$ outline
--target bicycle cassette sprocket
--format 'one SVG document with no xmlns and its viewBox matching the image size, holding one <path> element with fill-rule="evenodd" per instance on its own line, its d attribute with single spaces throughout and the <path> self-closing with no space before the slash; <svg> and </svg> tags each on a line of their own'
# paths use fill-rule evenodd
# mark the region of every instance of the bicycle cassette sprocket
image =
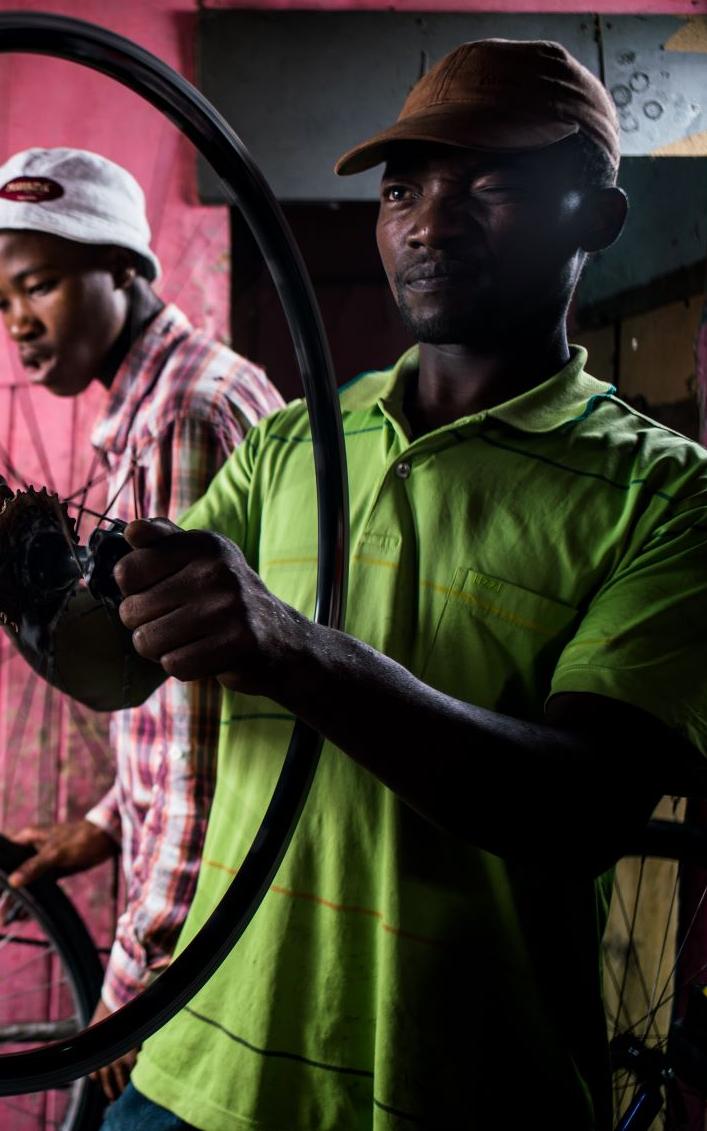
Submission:
<svg viewBox="0 0 707 1131">
<path fill-rule="evenodd" d="M 160 667 L 136 654 L 130 633 L 122 624 L 117 611 L 121 596 L 113 577 L 113 565 L 131 548 L 122 535 L 125 523 L 113 522 L 94 531 L 85 547 L 81 545 L 73 520 L 57 495 L 32 488 L 4 496 L 0 511 L 0 623 L 5 625 L 25 658 L 42 677 L 74 698 L 97 710 L 114 710 L 139 704 L 165 677 Z"/>
</svg>

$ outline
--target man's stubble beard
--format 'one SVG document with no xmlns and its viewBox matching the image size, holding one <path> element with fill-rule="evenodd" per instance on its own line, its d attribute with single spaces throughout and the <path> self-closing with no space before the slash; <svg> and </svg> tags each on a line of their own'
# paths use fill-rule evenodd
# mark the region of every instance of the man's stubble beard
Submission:
<svg viewBox="0 0 707 1131">
<path fill-rule="evenodd" d="M 396 295 L 399 312 L 404 325 L 418 343 L 437 345 L 464 345 L 483 352 L 507 349 L 510 335 L 520 340 L 526 336 L 534 336 L 538 326 L 550 326 L 566 313 L 572 291 L 558 285 L 558 279 L 552 279 L 545 288 L 539 286 L 544 298 L 539 301 L 537 295 L 532 303 L 518 295 L 515 303 L 500 304 L 492 294 L 481 290 L 470 299 L 467 308 L 459 312 L 440 312 L 425 316 L 418 315 L 410 308 L 402 282 L 397 282 Z"/>
<path fill-rule="evenodd" d="M 416 314 L 411 308 L 406 298 L 404 286 L 400 282 L 396 288 L 397 304 L 402 321 L 405 327 L 414 337 L 417 342 L 436 345 L 462 344 L 480 347 L 490 346 L 499 339 L 499 334 L 507 332 L 507 319 L 500 314 L 497 304 L 485 303 L 481 297 L 476 297 L 463 312 L 439 312 L 424 316 Z"/>
</svg>

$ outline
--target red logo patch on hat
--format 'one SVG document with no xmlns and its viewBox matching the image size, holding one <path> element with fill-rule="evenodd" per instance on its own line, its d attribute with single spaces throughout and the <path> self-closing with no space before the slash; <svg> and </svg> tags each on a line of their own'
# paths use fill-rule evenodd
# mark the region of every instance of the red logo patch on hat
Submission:
<svg viewBox="0 0 707 1131">
<path fill-rule="evenodd" d="M 0 198 L 20 202 L 28 202 L 33 203 L 49 201 L 64 196 L 64 188 L 57 182 L 49 178 L 24 176 L 12 179 L 0 188 Z"/>
</svg>

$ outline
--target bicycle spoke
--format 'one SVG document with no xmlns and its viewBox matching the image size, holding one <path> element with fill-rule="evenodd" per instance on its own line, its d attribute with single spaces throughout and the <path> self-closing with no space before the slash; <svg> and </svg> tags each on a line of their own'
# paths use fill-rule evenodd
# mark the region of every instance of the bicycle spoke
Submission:
<svg viewBox="0 0 707 1131">
<path fill-rule="evenodd" d="M 617 884 L 614 890 L 622 916 L 627 933 L 627 945 L 628 953 L 623 968 L 623 974 L 620 986 L 619 999 L 616 1009 L 617 1020 L 625 1012 L 628 1028 L 633 1028 L 625 1001 L 630 962 L 633 958 L 633 967 L 645 1000 L 646 1006 L 650 1007 L 650 995 L 635 944 L 635 929 L 645 869 L 645 858 L 641 858 L 638 881 L 631 916 L 629 916 L 621 889 Z M 611 1036 L 617 1035 L 615 1029 Z"/>
<path fill-rule="evenodd" d="M 18 386 L 18 401 L 34 447 L 35 454 L 37 455 L 47 488 L 52 492 L 56 492 L 56 484 L 51 469 L 48 457 L 34 409 L 28 385 L 23 384 Z"/>
<path fill-rule="evenodd" d="M 692 929 L 698 917 L 707 896 L 707 887 L 703 889 L 699 900 L 683 938 L 677 951 L 674 963 L 667 980 L 660 1000 L 658 1004 L 660 1005 L 672 981 L 673 976 L 678 966 Z"/>
<path fill-rule="evenodd" d="M 5 767 L 4 780 L 5 788 L 3 810 L 3 827 L 7 824 L 8 815 L 7 810 L 8 799 L 14 794 L 15 776 L 18 760 L 22 752 L 22 744 L 38 682 L 34 672 L 28 668 L 26 680 L 23 690 L 17 714 L 8 738 L 7 750 L 11 753 L 12 759 L 9 765 Z"/>
<path fill-rule="evenodd" d="M 667 947 L 670 924 L 676 908 L 677 895 L 680 881 L 681 871 L 678 865 L 666 918 L 666 924 L 656 968 L 649 1004 L 649 1016 L 643 1037 L 647 1038 L 651 1022 L 650 1018 L 655 1016 L 664 1002 L 664 990 L 656 1003 L 655 999 L 661 970 Z M 677 958 L 673 970 L 668 977 L 668 985 L 672 980 L 672 975 L 677 965 Z"/>
<path fill-rule="evenodd" d="M 79 506 L 76 518 L 76 529 L 80 532 L 83 517 L 86 512 L 88 492 L 93 484 L 95 477 L 95 473 L 101 458 L 99 451 L 94 451 L 91 463 L 88 470 L 86 480 L 80 494 Z M 73 483 L 73 473 L 69 481 Z"/>
<path fill-rule="evenodd" d="M 75 502 L 79 496 L 85 496 L 92 487 L 99 485 L 107 481 L 111 474 L 111 469 L 104 469 L 99 475 L 93 475 L 89 469 L 89 477 L 83 485 L 72 491 L 64 497 L 63 502 L 68 505 L 81 507 L 81 502 Z"/>
<path fill-rule="evenodd" d="M 130 485 L 134 474 L 134 469 L 132 465 L 122 482 L 108 503 L 104 512 L 99 521 L 99 524 L 107 519 L 116 502 L 126 487 Z"/>
<path fill-rule="evenodd" d="M 79 1032 L 81 1027 L 75 1018 L 53 1021 L 23 1021 L 4 1024 L 0 1023 L 0 1042 L 11 1043 L 31 1043 L 44 1042 L 69 1038 Z"/>
<path fill-rule="evenodd" d="M 45 940 L 27 938 L 19 935 L 9 935 L 0 933 L 0 951 L 6 944 L 13 944 L 19 946 L 39 947 L 45 951 L 52 950 L 51 944 Z"/>
<path fill-rule="evenodd" d="M 16 944 L 18 941 L 15 936 L 3 936 L 0 945 L 0 951 L 8 945 L 12 944 Z"/>
<path fill-rule="evenodd" d="M 32 993 L 46 990 L 48 991 L 55 987 L 68 985 L 66 978 L 62 977 L 63 978 L 53 979 L 32 985 Z M 2 1002 L 6 1002 L 12 1000 L 22 997 L 27 998 L 27 990 L 25 988 L 3 995 Z"/>
<path fill-rule="evenodd" d="M 38 785 L 37 812 L 41 814 L 50 814 L 55 820 L 57 771 L 54 761 L 56 755 L 55 744 L 51 742 L 51 737 L 54 732 L 52 721 L 56 713 L 55 690 L 49 683 L 43 683 L 43 691 L 42 712 L 38 742 L 40 758 Z"/>
<path fill-rule="evenodd" d="M 2 461 L 4 472 L 19 484 L 22 489 L 26 489 L 29 485 L 28 483 L 17 469 L 14 464 L 5 448 L 0 444 L 0 461 Z"/>
<path fill-rule="evenodd" d="M 35 1100 L 35 1106 L 31 1109 L 22 1106 L 17 1102 L 11 1102 L 5 1097 L 2 1101 L 3 1106 L 12 1111 L 17 1112 L 25 1116 L 36 1114 L 39 1103 L 43 1102 L 43 1099 Z M 34 1098 L 30 1096 L 30 1100 Z"/>
<path fill-rule="evenodd" d="M 13 980 L 21 973 L 35 963 L 39 961 L 44 962 L 57 952 L 53 948 L 49 947 L 44 951 L 33 954 L 27 961 L 16 967 L 13 967 L 12 971 L 0 977 L 0 984 L 8 980 Z M 0 1005 L 4 998 L 0 996 Z"/>
<path fill-rule="evenodd" d="M 702 975 L 707 973 L 707 961 L 689 975 L 686 975 L 682 981 L 684 985 L 689 985 Z M 675 988 L 661 999 L 661 1004 L 664 1005 L 670 1004 L 675 998 L 683 986 L 680 986 Z M 656 1047 L 663 1047 L 666 1043 L 667 1037 L 661 1039 Z M 646 1020 L 647 1015 L 638 1019 L 636 1023 L 636 1027 L 641 1024 Z"/>
<path fill-rule="evenodd" d="M 105 759 L 105 740 L 98 731 L 92 719 L 84 714 L 75 700 L 67 697 L 66 702 L 68 706 L 70 715 L 76 731 L 89 755 L 93 764 L 97 769 L 101 769 Z"/>
</svg>

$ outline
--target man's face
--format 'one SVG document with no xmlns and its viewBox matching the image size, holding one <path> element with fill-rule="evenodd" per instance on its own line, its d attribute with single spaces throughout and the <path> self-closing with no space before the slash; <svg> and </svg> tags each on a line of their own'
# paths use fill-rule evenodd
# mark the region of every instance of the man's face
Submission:
<svg viewBox="0 0 707 1131">
<path fill-rule="evenodd" d="M 115 282 L 107 249 L 82 244 L 39 232 L 1 230 L 0 235 L 0 312 L 10 337 L 17 347 L 21 362 L 32 382 L 44 385 L 58 396 L 73 396 L 83 391 L 93 379 L 99 377 L 106 358 L 124 326 L 128 307 L 126 293 Z"/>
<path fill-rule="evenodd" d="M 572 217 L 581 199 L 559 148 L 520 155 L 505 155 L 413 143 L 398 146 L 383 175 L 377 233 L 378 246 L 385 270 L 405 323 L 419 341 L 437 344 L 463 344 L 492 349 L 514 331 L 522 332 L 547 311 L 564 310 L 584 257 L 578 251 Z"/>
</svg>

